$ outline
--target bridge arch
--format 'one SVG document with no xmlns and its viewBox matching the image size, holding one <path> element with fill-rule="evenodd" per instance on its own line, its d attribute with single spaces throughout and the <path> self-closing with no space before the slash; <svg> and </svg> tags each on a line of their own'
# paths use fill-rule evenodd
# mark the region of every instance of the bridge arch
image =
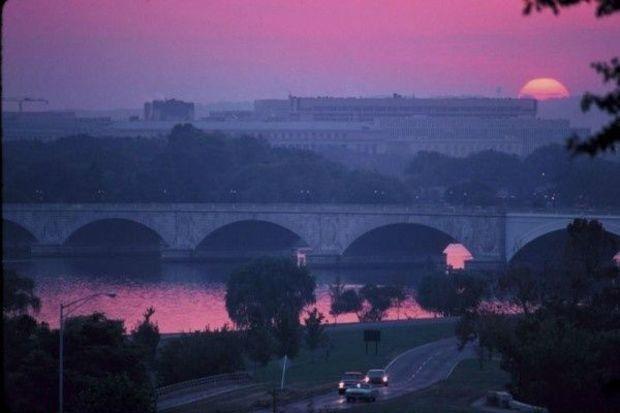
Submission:
<svg viewBox="0 0 620 413">
<path fill-rule="evenodd" d="M 308 241 L 295 229 L 284 223 L 255 218 L 245 218 L 223 223 L 212 229 L 202 238 L 195 248 L 194 253 L 195 257 L 212 258 L 225 258 L 234 259 L 267 255 L 290 256 L 296 248 L 309 247 Z"/>
<path fill-rule="evenodd" d="M 167 245 L 161 235 L 154 229 L 137 220 L 122 218 L 99 218 L 86 223 L 74 229 L 65 238 L 62 243 L 63 247 L 77 253 L 122 253 L 126 252 L 139 253 L 159 254 L 162 246 Z"/>
<path fill-rule="evenodd" d="M 32 245 L 37 244 L 38 240 L 35 234 L 27 228 L 14 221 L 2 218 L 2 238 L 3 256 L 12 258 L 21 257 L 26 257 L 30 255 Z"/>
<path fill-rule="evenodd" d="M 28 241 L 34 243 L 38 242 L 38 239 L 34 232 L 29 229 L 25 226 L 19 223 L 9 219 L 3 218 L 2 221 L 2 236 L 3 244 L 7 241 L 11 241 L 15 238 L 19 238 L 19 241 Z"/>
<path fill-rule="evenodd" d="M 533 260 L 541 264 L 554 262 L 562 258 L 563 251 L 563 247 L 567 239 L 567 226 L 574 219 L 568 219 L 565 221 L 553 221 L 536 227 L 522 235 L 513 245 L 513 247 L 508 251 L 507 260 L 508 263 L 524 260 Z M 599 220 L 602 224 L 604 229 L 616 242 L 618 248 L 620 248 L 620 224 Z M 610 260 L 620 251 L 610 251 Z M 535 250 L 537 243 L 540 251 Z"/>
<path fill-rule="evenodd" d="M 440 229 L 427 223 L 407 222 L 400 221 L 373 225 L 346 244 L 342 253 L 343 257 L 357 257 L 362 260 L 372 260 L 372 254 L 375 253 L 377 258 L 391 258 L 394 262 L 412 260 L 419 262 L 431 262 L 438 265 L 445 265 L 444 249 L 452 244 L 462 244 L 464 252 L 471 258 L 471 252 L 461 240 L 447 232 L 445 228 Z"/>
<path fill-rule="evenodd" d="M 520 236 L 507 248 L 507 252 L 506 261 L 509 262 L 525 247 L 540 238 L 553 233 L 561 232 L 566 229 L 569 224 L 575 219 L 571 217 L 569 218 L 552 220 L 552 221 L 539 225 L 531 229 Z M 620 237 L 620 223 L 612 222 L 608 222 L 603 219 L 599 219 L 604 228 L 607 232 L 616 236 Z"/>
</svg>

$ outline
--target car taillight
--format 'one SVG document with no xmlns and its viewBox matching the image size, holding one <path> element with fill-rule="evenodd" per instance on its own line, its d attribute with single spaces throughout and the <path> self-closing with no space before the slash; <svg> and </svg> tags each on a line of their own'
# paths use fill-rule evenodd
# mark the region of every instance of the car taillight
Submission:
<svg viewBox="0 0 620 413">
<path fill-rule="evenodd" d="M 344 388 L 344 382 L 339 382 L 338 386 L 340 387 L 338 388 Z"/>
<path fill-rule="evenodd" d="M 367 383 L 371 380 L 369 378 L 367 375 L 364 379 L 364 382 Z"/>
<path fill-rule="evenodd" d="M 383 382 L 387 382 L 388 381 L 388 377 L 386 376 L 383 377 Z"/>
</svg>

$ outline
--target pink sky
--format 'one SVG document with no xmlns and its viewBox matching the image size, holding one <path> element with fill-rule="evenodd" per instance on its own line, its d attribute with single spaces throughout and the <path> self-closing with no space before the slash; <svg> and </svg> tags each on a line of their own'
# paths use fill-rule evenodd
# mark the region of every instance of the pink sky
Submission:
<svg viewBox="0 0 620 413">
<path fill-rule="evenodd" d="M 592 6 L 575 7 L 556 17 L 549 12 L 523 17 L 521 0 L 400 0 L 382 1 L 342 0 L 182 0 L 10 0 L 5 6 L 3 17 L 3 83 L 5 96 L 28 96 L 49 98 L 52 108 L 89 108 L 140 107 L 145 100 L 171 96 L 203 103 L 224 100 L 249 100 L 267 97 L 284 97 L 289 93 L 300 95 L 372 95 L 396 92 L 421 96 L 455 94 L 493 95 L 499 86 L 504 96 L 516 96 L 521 85 L 533 77 L 551 77 L 560 80 L 573 94 L 600 89 L 600 82 L 587 63 L 617 55 L 620 36 L 620 15 L 596 20 Z"/>
</svg>

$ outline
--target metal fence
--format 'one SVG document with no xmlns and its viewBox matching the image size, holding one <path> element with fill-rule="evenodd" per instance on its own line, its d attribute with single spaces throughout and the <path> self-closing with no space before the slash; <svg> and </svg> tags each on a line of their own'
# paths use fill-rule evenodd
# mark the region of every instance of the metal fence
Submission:
<svg viewBox="0 0 620 413">
<path fill-rule="evenodd" d="M 244 384 L 252 381 L 252 377 L 248 372 L 242 371 L 244 372 L 237 372 L 208 376 L 196 379 L 180 382 L 157 388 L 155 392 L 157 397 L 160 397 L 174 392 L 190 390 L 197 387 L 214 387 L 229 384 Z"/>
</svg>

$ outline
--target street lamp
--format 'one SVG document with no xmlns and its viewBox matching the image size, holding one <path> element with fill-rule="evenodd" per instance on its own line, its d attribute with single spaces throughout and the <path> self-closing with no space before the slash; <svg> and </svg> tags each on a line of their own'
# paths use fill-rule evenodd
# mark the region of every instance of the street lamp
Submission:
<svg viewBox="0 0 620 413">
<path fill-rule="evenodd" d="M 64 330 L 64 325 L 65 317 L 85 303 L 100 296 L 106 296 L 110 298 L 115 298 L 117 293 L 111 292 L 107 293 L 97 293 L 89 295 L 66 304 L 61 303 L 60 306 L 59 340 L 59 413 L 63 413 L 63 386 L 64 376 L 63 372 L 64 368 L 63 364 Z M 66 315 L 64 310 L 68 310 Z"/>
</svg>

